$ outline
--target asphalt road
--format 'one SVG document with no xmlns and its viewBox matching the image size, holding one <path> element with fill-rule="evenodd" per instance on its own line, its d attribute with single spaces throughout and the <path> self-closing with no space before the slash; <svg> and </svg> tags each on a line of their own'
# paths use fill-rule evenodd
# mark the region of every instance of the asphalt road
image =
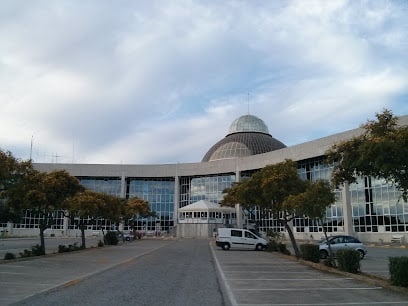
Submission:
<svg viewBox="0 0 408 306">
<path fill-rule="evenodd" d="M 383 246 L 372 247 L 368 247 L 368 252 L 366 257 L 362 260 L 360 262 L 361 271 L 369 274 L 378 276 L 386 278 L 390 278 L 389 269 L 389 257 L 397 257 L 404 256 L 408 257 L 408 250 L 405 246 L 395 245 L 381 245 Z"/>
<path fill-rule="evenodd" d="M 275 253 L 248 251 L 224 251 L 214 246 L 211 240 L 187 239 L 174 240 L 152 239 L 143 239 L 113 247 L 93 248 L 89 250 L 14 261 L 3 261 L 0 265 L 0 305 L 188 305 L 264 305 L 404 305 L 408 305 L 408 295 L 391 291 L 380 286 L 340 275 L 314 269 L 295 260 Z M 362 263 L 364 269 L 374 268 L 381 271 L 377 258 L 385 268 L 389 256 L 405 256 L 407 249 L 395 248 L 370 248 L 369 255 Z"/>
<path fill-rule="evenodd" d="M 47 290 L 43 293 L 32 296 L 12 305 L 131 305 L 166 305 L 170 306 L 197 305 L 224 305 L 222 293 L 216 275 L 215 267 L 209 246 L 209 240 L 186 239 L 173 241 L 161 241 L 145 240 L 128 243 L 122 246 L 123 253 L 127 252 L 129 259 L 123 258 L 113 267 L 87 277 L 75 278 L 70 282 L 66 283 L 54 290 Z M 63 273 L 62 264 L 57 255 L 53 258 L 48 258 L 44 261 L 37 259 L 30 261 L 38 267 L 29 267 L 30 271 L 23 269 L 14 269 L 15 273 L 26 273 L 32 275 L 37 270 L 41 274 L 40 264 L 47 264 L 47 273 L 52 274 L 55 267 L 55 273 Z M 73 254 L 66 255 L 65 266 L 70 265 L 74 270 L 72 259 Z M 112 255 L 105 254 L 105 258 L 98 258 L 98 262 L 108 261 Z M 82 252 L 81 257 L 85 255 L 92 256 L 94 252 Z M 122 247 L 111 247 L 112 251 L 116 253 Z M 43 282 L 52 282 L 44 276 Z M 138 247 L 145 247 L 143 254 Z M 28 261 L 19 263 L 27 266 Z"/>
</svg>

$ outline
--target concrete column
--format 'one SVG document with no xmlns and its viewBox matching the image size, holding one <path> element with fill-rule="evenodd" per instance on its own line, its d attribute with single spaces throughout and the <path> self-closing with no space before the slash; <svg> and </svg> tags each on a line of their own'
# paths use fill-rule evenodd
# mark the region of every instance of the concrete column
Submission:
<svg viewBox="0 0 408 306">
<path fill-rule="evenodd" d="M 126 179 L 124 171 L 122 171 L 121 180 L 121 186 L 120 197 L 122 198 L 126 198 Z"/>
<path fill-rule="evenodd" d="M 350 235 L 352 236 L 354 235 L 354 231 L 352 215 L 351 199 L 349 187 L 349 183 L 346 181 L 343 186 L 342 193 L 343 214 L 344 222 L 344 231 L 346 235 Z"/>
<path fill-rule="evenodd" d="M 173 207 L 174 213 L 173 211 L 173 233 L 177 233 L 174 230 L 178 231 L 177 230 L 178 218 L 179 198 L 179 179 L 178 175 L 175 176 L 174 193 L 174 203 Z"/>
<path fill-rule="evenodd" d="M 238 202 L 235 206 L 236 214 L 236 219 L 237 227 L 239 228 L 243 228 L 243 219 L 241 206 Z M 235 177 L 236 175 L 235 182 L 237 182 L 237 184 L 240 180 L 240 173 L 239 168 L 238 159 L 236 159 L 236 162 Z"/>
<path fill-rule="evenodd" d="M 7 221 L 7 225 L 6 230 L 7 232 L 5 236 L 10 235 L 14 234 L 13 233 L 13 222 L 9 221 L 8 223 Z"/>
<path fill-rule="evenodd" d="M 68 231 L 69 223 L 70 219 L 66 216 L 64 216 L 63 223 L 62 235 L 64 236 L 68 236 Z M 66 210 L 65 214 L 68 215 L 68 213 Z"/>
</svg>

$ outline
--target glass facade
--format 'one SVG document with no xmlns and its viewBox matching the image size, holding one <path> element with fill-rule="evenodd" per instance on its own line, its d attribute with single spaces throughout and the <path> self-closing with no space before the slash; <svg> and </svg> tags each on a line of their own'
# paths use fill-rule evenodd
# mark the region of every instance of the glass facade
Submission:
<svg viewBox="0 0 408 306">
<path fill-rule="evenodd" d="M 77 177 L 81 184 L 82 185 L 86 188 L 94 191 L 112 195 L 119 197 L 121 197 L 121 178 L 119 177 Z"/>
<path fill-rule="evenodd" d="M 361 232 L 379 233 L 390 232 L 408 232 L 408 203 L 403 202 L 401 198 L 401 193 L 391 184 L 381 179 L 376 179 L 368 177 L 364 177 L 349 186 L 354 232 Z M 322 159 L 312 159 L 298 162 L 298 173 L 304 179 L 315 181 L 319 179 L 330 180 L 333 167 L 324 163 Z M 326 216 L 324 224 L 327 232 L 344 232 L 343 196 L 341 190 L 335 190 L 335 203 L 326 209 Z M 322 226 L 315 221 L 299 216 L 293 219 L 294 232 L 323 232 Z M 260 230 L 265 231 L 271 229 L 278 231 L 282 231 L 285 229 L 267 212 L 257 211 L 256 220 L 259 224 Z"/>
<path fill-rule="evenodd" d="M 219 203 L 222 199 L 224 190 L 230 187 L 235 180 L 235 174 L 222 174 L 215 176 L 189 177 L 180 177 L 180 187 L 179 206 L 180 208 L 191 204 L 200 200 L 206 200 L 215 203 Z"/>
<path fill-rule="evenodd" d="M 304 160 L 298 162 L 298 172 L 300 177 L 305 180 L 314 181 L 322 179 L 329 181 L 333 167 L 325 164 L 321 158 L 315 158 L 317 159 Z M 335 190 L 336 198 L 336 202 L 326 210 L 326 217 L 324 225 L 326 228 L 327 232 L 336 232 L 342 230 L 343 221 L 342 196 L 340 190 Z M 253 221 L 259 225 L 259 230 L 264 231 L 271 230 L 279 232 L 285 231 L 284 226 L 267 210 L 263 211 L 255 208 L 256 219 Z M 303 216 L 296 216 L 293 220 L 294 232 L 323 232 L 322 226 L 315 221 Z"/>
<path fill-rule="evenodd" d="M 174 223 L 173 217 L 174 211 L 174 192 L 175 184 L 174 179 L 166 178 L 128 178 L 126 184 L 126 198 L 138 197 L 139 198 L 148 201 L 152 212 L 156 213 L 156 217 L 151 217 L 145 218 L 138 216 L 135 218 L 137 230 L 157 231 L 168 231 L 173 227 Z"/>
<path fill-rule="evenodd" d="M 324 180 L 330 180 L 333 167 L 332 165 L 328 165 L 324 163 L 322 158 L 317 158 L 315 159 L 311 159 L 298 162 L 298 173 L 302 179 L 311 181 Z M 332 232 L 343 231 L 343 211 L 342 194 L 340 190 L 335 190 L 335 203 L 326 209 L 326 218 L 324 224 L 327 232 Z M 299 216 L 294 219 L 294 225 L 296 232 L 323 232 L 321 224 L 317 224 L 317 221 L 302 217 Z"/>
<path fill-rule="evenodd" d="M 396 188 L 384 180 L 365 177 L 359 180 L 356 184 L 352 184 L 350 188 L 354 229 L 357 232 L 404 232 L 408 231 L 408 203 L 406 203 L 400 198 L 401 194 Z"/>
<path fill-rule="evenodd" d="M 43 215 L 38 213 L 39 212 L 35 211 L 27 209 L 28 210 L 25 210 L 21 220 L 19 224 L 15 224 L 15 228 L 27 229 L 38 228 L 41 221 L 45 219 Z M 53 223 L 50 228 L 51 229 L 63 229 L 63 222 L 64 218 L 63 213 L 62 211 L 55 211 L 50 214 L 53 221 Z"/>
</svg>

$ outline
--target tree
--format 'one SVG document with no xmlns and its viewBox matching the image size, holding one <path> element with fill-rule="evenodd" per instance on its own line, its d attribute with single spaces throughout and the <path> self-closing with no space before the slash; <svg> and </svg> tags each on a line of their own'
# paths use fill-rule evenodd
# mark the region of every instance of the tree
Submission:
<svg viewBox="0 0 408 306">
<path fill-rule="evenodd" d="M 408 126 L 398 126 L 398 117 L 395 117 L 390 110 L 385 109 L 382 113 L 376 113 L 377 120 L 368 122 L 362 126 L 364 132 L 359 136 L 354 137 L 349 140 L 340 142 L 334 145 L 326 152 L 327 158 L 327 162 L 334 165 L 334 169 L 332 175 L 332 181 L 336 187 L 346 182 L 353 183 L 360 177 L 365 176 L 384 179 L 389 182 L 395 185 L 397 189 L 401 191 L 404 201 L 408 201 Z"/>
<path fill-rule="evenodd" d="M 296 206 L 292 202 L 284 201 L 291 195 L 296 195 L 303 192 L 306 187 L 306 182 L 301 179 L 297 172 L 297 166 L 295 162 L 290 160 L 285 161 L 274 165 L 268 165 L 245 181 L 232 186 L 227 193 L 221 204 L 227 206 L 231 206 L 237 203 L 244 205 L 244 207 L 257 206 L 266 213 L 270 213 L 283 224 L 288 234 L 297 257 L 299 257 L 299 251 L 291 228 L 289 225 L 290 221 L 295 217 L 296 211 Z"/>
<path fill-rule="evenodd" d="M 71 218 L 71 220 L 76 217 L 79 217 L 79 223 L 78 225 L 81 231 L 81 235 L 82 243 L 81 248 L 86 249 L 85 236 L 85 229 L 87 224 L 84 223 L 84 218 L 90 217 L 93 219 L 97 219 L 104 214 L 102 210 L 104 206 L 104 202 L 105 198 L 103 194 L 89 190 L 85 190 L 77 193 L 72 197 L 67 199 L 64 203 L 65 216 Z"/>
<path fill-rule="evenodd" d="M 274 165 L 267 166 L 261 170 L 262 174 L 261 186 L 264 192 L 265 201 L 263 207 L 271 211 L 275 218 L 279 220 L 284 226 L 288 234 L 295 252 L 296 257 L 300 256 L 299 250 L 291 228 L 289 224 L 296 215 L 296 206 L 284 201 L 291 195 L 296 195 L 304 191 L 306 186 L 306 181 L 302 180 L 298 174 L 296 161 L 286 160 L 285 161 Z"/>
<path fill-rule="evenodd" d="M 292 207 L 295 207 L 297 215 L 303 215 L 313 220 L 316 220 L 322 226 L 324 235 L 326 240 L 328 240 L 326 227 L 324 225 L 324 220 L 326 216 L 326 209 L 332 205 L 335 201 L 335 194 L 332 187 L 328 181 L 322 180 L 317 180 L 319 181 L 311 182 L 307 181 L 305 191 L 296 195 L 291 195 L 285 200 L 286 204 Z M 330 244 L 329 245 L 330 258 L 334 266 L 335 263 L 333 260 L 333 255 Z"/>
<path fill-rule="evenodd" d="M 22 161 L 14 157 L 10 151 L 5 152 L 0 149 L 0 192 L 7 189 L 7 187 L 13 184 L 21 179 L 21 178 L 28 169 L 32 169 L 32 165 L 30 161 Z"/>
<path fill-rule="evenodd" d="M 30 161 L 23 161 L 15 158 L 10 151 L 5 152 L 0 149 L 0 223 L 5 223 L 9 221 L 17 222 L 21 214 L 21 211 L 14 209 L 8 205 L 7 201 L 5 200 L 6 196 L 6 191 L 16 184 L 20 182 L 24 178 L 26 173 L 32 170 L 32 165 Z"/>
<path fill-rule="evenodd" d="M 124 208 L 123 217 L 129 220 L 129 223 L 132 231 L 134 232 L 135 222 L 135 217 L 138 216 L 146 217 L 151 215 L 152 213 L 150 209 L 149 203 L 146 201 L 137 197 L 135 197 L 127 200 Z"/>
<path fill-rule="evenodd" d="M 45 248 L 44 231 L 54 223 L 54 215 L 55 211 L 62 209 L 65 200 L 73 196 L 78 192 L 84 189 L 76 178 L 70 175 L 64 170 L 55 171 L 48 173 L 40 172 L 31 168 L 23 174 L 22 179 L 10 186 L 5 192 L 6 203 L 16 210 L 30 209 L 36 213 L 40 219 L 39 224 L 41 247 L 43 254 L 45 254 Z"/>
<path fill-rule="evenodd" d="M 225 195 L 221 201 L 221 205 L 233 207 L 234 205 L 239 203 L 242 209 L 252 213 L 256 206 L 261 206 L 264 201 L 262 188 L 261 187 L 261 172 L 256 172 L 249 178 L 237 183 L 235 183 L 229 188 L 224 191 Z"/>
</svg>

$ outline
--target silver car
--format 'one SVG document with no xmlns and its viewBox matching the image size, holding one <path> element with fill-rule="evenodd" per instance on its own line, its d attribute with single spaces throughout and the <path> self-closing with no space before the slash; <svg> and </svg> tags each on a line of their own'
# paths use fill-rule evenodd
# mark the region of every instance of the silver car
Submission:
<svg viewBox="0 0 408 306">
<path fill-rule="evenodd" d="M 327 258 L 329 255 L 329 247 L 328 243 L 329 243 L 334 254 L 340 249 L 352 249 L 356 250 L 360 252 L 360 259 L 363 259 L 367 253 L 367 249 L 365 245 L 356 238 L 351 236 L 343 235 L 338 235 L 329 237 L 327 242 L 324 238 L 319 245 L 319 249 L 321 258 Z"/>
</svg>

